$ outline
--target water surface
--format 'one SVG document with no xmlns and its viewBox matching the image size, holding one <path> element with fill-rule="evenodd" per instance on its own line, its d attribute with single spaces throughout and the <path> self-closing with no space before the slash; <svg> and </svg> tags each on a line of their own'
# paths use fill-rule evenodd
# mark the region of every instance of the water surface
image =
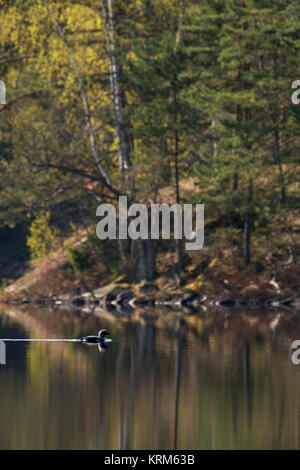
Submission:
<svg viewBox="0 0 300 470">
<path fill-rule="evenodd" d="M 61 338 L 70 339 L 97 333 L 99 329 L 106 328 L 111 332 L 112 341 L 106 351 L 74 342 L 11 342 L 6 344 L 6 365 L 0 365 L 0 449 L 274 449 L 300 449 L 300 366 L 291 364 L 291 343 L 300 337 L 300 317 L 294 312 L 244 312 L 226 309 L 221 311 L 192 314 L 167 311 L 141 311 L 125 315 L 97 310 L 93 313 L 82 311 L 31 309 L 19 311 L 11 309 L 0 314 L 0 338 Z"/>
</svg>

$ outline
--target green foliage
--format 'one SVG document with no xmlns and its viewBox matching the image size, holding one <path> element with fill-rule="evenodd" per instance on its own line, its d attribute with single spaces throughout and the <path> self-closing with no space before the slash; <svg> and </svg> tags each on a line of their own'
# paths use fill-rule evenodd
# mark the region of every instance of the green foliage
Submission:
<svg viewBox="0 0 300 470">
<path fill-rule="evenodd" d="M 83 274 L 87 277 L 89 270 L 96 274 L 104 272 L 111 273 L 114 278 L 121 274 L 121 268 L 118 247 L 115 241 L 101 242 L 94 236 L 90 236 L 85 244 L 78 248 L 67 248 L 67 256 L 68 262 L 71 267 L 73 272 L 77 274 Z"/>
<path fill-rule="evenodd" d="M 119 62 L 121 107 L 124 120 L 123 126 L 131 140 L 132 172 L 131 199 L 162 202 L 164 189 L 169 200 L 174 197 L 169 187 L 174 187 L 174 148 L 177 135 L 180 183 L 188 187 L 191 182 L 196 189 L 182 194 L 182 202 L 206 203 L 205 217 L 219 217 L 242 242 L 242 225 L 247 212 L 251 212 L 253 230 L 262 230 L 271 223 L 273 213 L 283 207 L 294 208 L 299 204 L 296 166 L 298 161 L 300 110 L 290 102 L 292 80 L 299 79 L 296 56 L 300 48 L 300 13 L 297 0 L 243 0 L 204 0 L 200 2 L 175 0 L 119 0 L 114 2 L 114 16 L 116 36 L 116 56 Z M 70 51 L 58 33 L 41 0 L 0 1 L 1 15 L 0 48 L 4 55 L 1 59 L 1 78 L 7 82 L 8 98 L 14 102 L 8 109 L 0 109 L 0 225 L 25 224 L 38 212 L 31 226 L 28 244 L 33 258 L 46 255 L 57 233 L 50 223 L 49 210 L 57 223 L 78 226 L 79 220 L 88 225 L 99 202 L 111 202 L 111 194 L 104 188 L 91 152 L 86 114 L 83 110 L 77 71 L 73 68 L 70 50 L 77 63 L 90 104 L 92 121 L 102 163 L 107 170 L 113 185 L 122 193 L 123 187 L 118 168 L 118 146 L 113 109 L 111 102 L 109 61 L 99 2 L 46 1 L 53 14 L 63 27 Z M 81 273 L 93 266 L 116 273 L 120 270 L 118 248 L 107 242 L 68 251 L 69 263 L 75 273 Z M 251 187 L 252 200 L 247 200 Z"/>
<path fill-rule="evenodd" d="M 2 278 L 0 286 L 0 291 L 2 291 L 6 289 L 13 281 L 12 279 Z"/>
<path fill-rule="evenodd" d="M 67 251 L 67 255 L 68 261 L 70 264 L 72 268 L 75 273 L 81 273 L 86 269 L 88 268 L 89 264 L 86 253 L 74 248 L 68 248 Z"/>
<path fill-rule="evenodd" d="M 52 246 L 55 239 L 58 235 L 59 232 L 58 229 L 50 225 L 50 219 L 51 215 L 50 211 L 40 211 L 36 216 L 32 222 L 29 228 L 30 233 L 27 239 L 27 244 L 30 250 L 31 258 L 36 259 L 42 258 L 47 255 Z"/>
</svg>

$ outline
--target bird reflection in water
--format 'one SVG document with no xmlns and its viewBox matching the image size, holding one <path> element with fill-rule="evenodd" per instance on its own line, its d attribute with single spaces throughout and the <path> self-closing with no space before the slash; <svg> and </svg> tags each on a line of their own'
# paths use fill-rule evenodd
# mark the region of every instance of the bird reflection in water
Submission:
<svg viewBox="0 0 300 470">
<path fill-rule="evenodd" d="M 78 341 L 88 345 L 93 346 L 97 345 L 100 352 L 104 351 L 108 348 L 107 343 L 111 342 L 111 339 L 105 337 L 110 334 L 107 330 L 100 330 L 98 334 L 98 336 L 89 336 L 83 337 L 78 339 Z"/>
</svg>

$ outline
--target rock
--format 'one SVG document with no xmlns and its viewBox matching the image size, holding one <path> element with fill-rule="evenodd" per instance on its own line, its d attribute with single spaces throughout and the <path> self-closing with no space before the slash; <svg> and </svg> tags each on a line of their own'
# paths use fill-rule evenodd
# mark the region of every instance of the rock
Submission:
<svg viewBox="0 0 300 470">
<path fill-rule="evenodd" d="M 208 300 L 207 297 L 207 296 L 196 295 L 195 299 L 192 301 L 192 305 L 195 307 L 196 307 L 203 304 Z"/>
<path fill-rule="evenodd" d="M 244 296 L 248 296 L 248 297 L 257 295 L 257 294 L 260 290 L 258 286 L 259 285 L 254 284 L 250 284 L 249 286 L 244 287 L 241 291 L 241 295 Z"/>
<path fill-rule="evenodd" d="M 139 292 L 144 293 L 153 293 L 157 291 L 157 286 L 151 283 L 146 283 L 146 282 L 139 286 Z"/>
<path fill-rule="evenodd" d="M 134 305 L 139 306 L 149 305 L 151 306 L 155 305 L 156 301 L 154 297 L 148 296 L 141 296 L 143 297 L 138 297 L 134 299 Z"/>
<path fill-rule="evenodd" d="M 129 315 L 127 314 L 132 314 L 134 310 L 127 304 L 118 303 L 116 307 L 117 307 L 117 310 L 119 313 Z"/>
<path fill-rule="evenodd" d="M 198 297 L 196 292 L 189 292 L 185 294 L 184 294 L 181 299 L 181 304 L 184 305 L 188 305 L 190 304 Z"/>
<path fill-rule="evenodd" d="M 228 307 L 236 305 L 236 301 L 232 299 L 224 299 L 219 302 L 219 306 L 220 305 Z"/>
<path fill-rule="evenodd" d="M 95 298 L 100 299 L 104 297 L 110 292 L 114 291 L 117 287 L 118 290 L 118 288 L 115 283 L 112 283 L 105 286 L 101 287 L 98 288 L 93 291 L 93 294 Z"/>
<path fill-rule="evenodd" d="M 113 301 L 117 298 L 117 296 L 123 293 L 125 288 L 120 285 L 116 285 L 115 283 L 112 283 L 108 285 L 97 289 L 93 291 L 94 297 L 98 300 L 100 304 L 107 304 Z"/>
<path fill-rule="evenodd" d="M 162 275 L 155 280 L 155 284 L 159 292 L 165 292 L 167 288 L 174 284 L 174 280 L 172 278 L 165 275 Z"/>
<path fill-rule="evenodd" d="M 285 299 L 281 299 L 280 302 L 281 305 L 290 305 L 292 303 L 293 299 L 292 298 L 289 298 Z"/>
<path fill-rule="evenodd" d="M 116 298 L 116 303 L 124 305 L 124 304 L 128 304 L 128 303 L 134 296 L 134 295 L 132 291 L 126 291 L 118 294 Z"/>
<path fill-rule="evenodd" d="M 74 305 L 79 306 L 84 305 L 84 299 L 80 297 L 76 297 L 72 299 L 71 302 Z"/>
<path fill-rule="evenodd" d="M 93 299 L 93 294 L 92 296 L 91 292 L 85 292 L 81 294 L 81 298 L 83 299 L 84 303 L 88 303 L 89 302 Z"/>
<path fill-rule="evenodd" d="M 62 294 L 59 296 L 60 300 L 61 300 L 66 303 L 70 302 L 72 298 L 72 297 L 71 293 L 65 293 L 67 294 Z"/>
<path fill-rule="evenodd" d="M 108 305 L 111 304 L 112 301 L 115 301 L 116 297 L 116 294 L 113 292 L 108 292 L 101 300 L 104 304 Z"/>
</svg>

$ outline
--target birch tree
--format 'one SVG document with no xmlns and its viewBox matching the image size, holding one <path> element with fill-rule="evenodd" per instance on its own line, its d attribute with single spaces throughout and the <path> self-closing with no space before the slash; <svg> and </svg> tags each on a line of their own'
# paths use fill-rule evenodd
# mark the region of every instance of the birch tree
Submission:
<svg viewBox="0 0 300 470">
<path fill-rule="evenodd" d="M 116 49 L 115 24 L 113 8 L 114 4 L 114 0 L 99 0 L 100 5 L 102 10 L 103 26 L 106 40 L 108 57 L 109 58 L 110 70 L 111 99 L 114 112 L 115 126 L 118 144 L 119 164 L 121 174 L 123 174 L 129 170 L 130 164 L 130 152 L 128 144 L 129 140 L 127 134 L 126 127 L 122 112 L 122 103 L 120 89 L 120 66 L 118 60 Z"/>
<path fill-rule="evenodd" d="M 80 69 L 77 62 L 72 50 L 61 25 L 52 12 L 48 4 L 45 0 L 42 0 L 43 5 L 47 8 L 48 13 L 57 29 L 57 31 L 64 43 L 68 51 L 69 58 L 73 68 L 76 74 L 80 88 L 82 98 L 83 106 L 84 111 L 87 122 L 90 138 L 92 152 L 96 161 L 97 167 L 102 178 L 102 183 L 111 191 L 116 194 L 117 192 L 112 186 L 111 180 L 108 174 L 102 163 L 100 154 L 98 148 L 96 135 L 92 121 L 92 117 L 87 93 L 83 78 L 81 74 Z"/>
</svg>

